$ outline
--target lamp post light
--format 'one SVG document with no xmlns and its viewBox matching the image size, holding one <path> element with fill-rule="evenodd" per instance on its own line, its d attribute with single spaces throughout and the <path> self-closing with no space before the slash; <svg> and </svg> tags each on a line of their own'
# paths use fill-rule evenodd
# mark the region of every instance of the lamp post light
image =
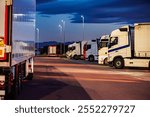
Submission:
<svg viewBox="0 0 150 117">
<path fill-rule="evenodd" d="M 83 15 L 81 15 L 82 20 L 83 32 L 83 41 L 85 37 L 85 31 L 84 33 L 85 25 L 85 19 Z"/>
<path fill-rule="evenodd" d="M 60 25 L 58 26 L 60 30 L 60 37 L 62 40 L 62 33 L 63 29 L 62 25 L 58 24 Z M 62 47 L 62 42 L 60 45 L 60 54 L 63 54 Z"/>
<path fill-rule="evenodd" d="M 37 55 L 39 55 L 39 31 L 40 33 L 39 28 L 36 28 L 37 33 L 36 33 L 37 45 L 36 49 L 37 47 Z"/>
<path fill-rule="evenodd" d="M 65 25 L 66 25 L 64 20 L 61 20 L 62 24 L 63 22 L 62 30 L 63 28 L 64 38 L 64 56 L 65 54 Z"/>
<path fill-rule="evenodd" d="M 60 32 L 61 32 L 63 31 L 63 27 L 59 24 L 58 28 L 59 27 L 60 28 Z"/>
</svg>

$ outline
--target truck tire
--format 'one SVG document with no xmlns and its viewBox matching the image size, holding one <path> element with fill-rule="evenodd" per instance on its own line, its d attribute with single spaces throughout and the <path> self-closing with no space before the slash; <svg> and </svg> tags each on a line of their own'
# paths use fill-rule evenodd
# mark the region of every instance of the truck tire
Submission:
<svg viewBox="0 0 150 117">
<path fill-rule="evenodd" d="M 104 65 L 108 65 L 108 58 L 105 58 L 104 61 Z"/>
<path fill-rule="evenodd" d="M 75 56 L 74 54 L 73 59 L 78 60 L 78 56 L 76 54 Z"/>
<path fill-rule="evenodd" d="M 33 78 L 33 73 L 29 73 L 27 77 L 28 80 L 32 80 Z"/>
<path fill-rule="evenodd" d="M 124 60 L 121 58 L 116 58 L 113 63 L 114 67 L 117 69 L 122 69 L 124 66 Z"/>
<path fill-rule="evenodd" d="M 88 58 L 88 59 L 90 62 L 94 62 L 94 60 L 95 60 L 93 55 L 90 55 Z"/>
</svg>

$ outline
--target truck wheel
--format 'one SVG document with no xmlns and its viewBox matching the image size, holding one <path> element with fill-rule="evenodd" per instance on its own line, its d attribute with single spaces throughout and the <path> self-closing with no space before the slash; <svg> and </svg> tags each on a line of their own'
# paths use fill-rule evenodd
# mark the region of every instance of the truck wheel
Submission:
<svg viewBox="0 0 150 117">
<path fill-rule="evenodd" d="M 118 69 L 122 69 L 124 66 L 124 60 L 121 58 L 117 58 L 113 61 L 115 62 L 113 63 L 115 68 Z"/>
<path fill-rule="evenodd" d="M 108 58 L 105 58 L 104 61 L 104 65 L 108 65 Z"/>
<path fill-rule="evenodd" d="M 78 56 L 76 55 L 74 55 L 73 59 L 77 60 L 78 58 Z"/>
<path fill-rule="evenodd" d="M 28 79 L 31 80 L 33 79 L 33 73 L 29 73 L 28 75 Z"/>
<path fill-rule="evenodd" d="M 95 60 L 93 55 L 92 55 L 88 57 L 88 59 L 90 62 L 94 62 L 94 60 Z"/>
</svg>

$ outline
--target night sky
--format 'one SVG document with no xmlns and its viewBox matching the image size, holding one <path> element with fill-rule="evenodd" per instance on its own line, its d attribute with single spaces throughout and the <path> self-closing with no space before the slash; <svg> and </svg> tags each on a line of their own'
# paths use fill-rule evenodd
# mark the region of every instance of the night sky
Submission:
<svg viewBox="0 0 150 117">
<path fill-rule="evenodd" d="M 37 0 L 37 28 L 39 28 L 40 32 L 40 40 L 38 40 L 42 42 L 45 41 L 61 41 L 63 40 L 61 34 L 61 32 L 58 26 L 59 24 L 62 25 L 61 19 L 62 21 L 63 19 L 66 23 L 66 41 L 74 41 L 83 40 L 83 38 L 82 33 L 83 35 L 82 20 L 81 16 L 82 14 L 85 18 L 85 40 L 88 40 L 97 38 L 105 34 L 110 34 L 112 30 L 124 25 L 143 22 L 150 22 L 150 0 Z"/>
</svg>

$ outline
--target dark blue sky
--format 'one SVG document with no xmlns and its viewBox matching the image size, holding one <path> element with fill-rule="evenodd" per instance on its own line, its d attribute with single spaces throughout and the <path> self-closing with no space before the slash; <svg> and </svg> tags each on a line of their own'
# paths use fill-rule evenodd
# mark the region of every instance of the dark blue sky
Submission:
<svg viewBox="0 0 150 117">
<path fill-rule="evenodd" d="M 85 38 L 88 40 L 96 38 L 101 36 L 104 34 L 110 34 L 111 31 L 123 25 L 136 23 L 139 22 L 150 22 L 150 0 L 37 0 L 37 12 L 38 10 L 37 19 L 37 26 L 40 30 L 40 41 L 47 41 L 51 40 L 62 41 L 58 26 L 61 22 L 62 19 L 66 21 L 66 39 L 67 41 L 78 40 L 82 40 L 82 22 L 81 15 L 84 15 L 85 19 Z"/>
</svg>

